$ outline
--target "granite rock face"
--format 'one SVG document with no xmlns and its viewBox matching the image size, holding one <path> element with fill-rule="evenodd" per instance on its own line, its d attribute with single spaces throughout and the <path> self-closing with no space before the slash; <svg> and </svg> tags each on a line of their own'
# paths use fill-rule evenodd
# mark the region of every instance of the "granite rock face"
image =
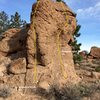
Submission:
<svg viewBox="0 0 100 100">
<path fill-rule="evenodd" d="M 31 17 L 31 22 L 29 26 L 24 29 L 10 29 L 4 33 L 2 38 L 0 42 L 0 73 L 3 73 L 1 77 L 0 78 L 0 83 L 5 84 L 12 88 L 16 86 L 17 90 L 21 90 L 21 93 L 25 93 L 28 94 L 33 93 L 34 95 L 32 98 L 37 94 L 33 91 L 37 92 L 33 89 L 35 85 L 36 90 L 42 88 L 42 90 L 49 91 L 50 87 L 54 85 L 58 85 L 60 87 L 58 88 L 63 88 L 65 85 L 74 84 L 78 83 L 80 79 L 76 74 L 74 67 L 72 50 L 69 44 L 72 40 L 73 42 L 73 36 L 76 26 L 76 20 L 75 15 L 70 9 L 67 5 L 62 2 L 55 2 L 51 0 L 40 0 L 39 4 L 33 4 L 32 8 Z M 37 64 L 35 64 L 35 59 L 37 60 Z M 8 100 L 9 100 L 13 97 L 9 97 Z M 35 100 L 39 100 L 41 99 L 37 99 Z M 21 97 L 19 100 L 22 99 Z M 36 9 L 37 11 L 34 10 Z M 35 16 L 34 14 L 35 11 Z"/>
</svg>

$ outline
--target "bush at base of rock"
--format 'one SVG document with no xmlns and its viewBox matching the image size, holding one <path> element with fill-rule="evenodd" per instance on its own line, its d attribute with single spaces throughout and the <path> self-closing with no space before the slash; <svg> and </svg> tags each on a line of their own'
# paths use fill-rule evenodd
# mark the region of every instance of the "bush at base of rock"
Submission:
<svg viewBox="0 0 100 100">
<path fill-rule="evenodd" d="M 100 72 L 100 66 L 99 66 L 95 68 L 96 73 L 97 72 Z"/>
<path fill-rule="evenodd" d="M 73 56 L 74 60 L 74 62 L 77 63 L 81 62 L 83 60 L 82 56 L 78 54 L 74 54 L 74 58 Z"/>
</svg>

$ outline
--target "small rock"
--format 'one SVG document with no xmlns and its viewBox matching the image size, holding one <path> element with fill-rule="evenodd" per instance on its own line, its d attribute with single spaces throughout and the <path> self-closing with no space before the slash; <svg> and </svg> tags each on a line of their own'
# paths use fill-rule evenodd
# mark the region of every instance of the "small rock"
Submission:
<svg viewBox="0 0 100 100">
<path fill-rule="evenodd" d="M 48 93 L 50 89 L 50 86 L 48 82 L 44 81 L 40 83 L 39 82 L 39 87 L 47 91 Z"/>
<path fill-rule="evenodd" d="M 78 63 L 74 64 L 78 67 L 81 65 Z"/>
<path fill-rule="evenodd" d="M 24 58 L 20 58 L 11 63 L 11 65 L 9 69 L 9 73 L 10 72 L 14 74 L 21 74 L 26 72 L 26 59 Z"/>
<path fill-rule="evenodd" d="M 28 63 L 27 68 L 32 69 L 34 66 L 35 65 L 29 64 Z"/>
</svg>

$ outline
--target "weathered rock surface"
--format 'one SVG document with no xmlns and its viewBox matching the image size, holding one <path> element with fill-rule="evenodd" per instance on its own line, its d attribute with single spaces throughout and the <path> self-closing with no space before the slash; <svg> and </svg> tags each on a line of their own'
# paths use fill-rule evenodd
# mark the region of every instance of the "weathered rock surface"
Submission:
<svg viewBox="0 0 100 100">
<path fill-rule="evenodd" d="M 6 76 L 0 77 L 0 85 L 2 83 L 8 85 L 9 87 L 20 88 L 18 87 L 23 87 L 25 84 L 25 74 L 15 75 L 13 75 L 11 74 Z"/>
<path fill-rule="evenodd" d="M 21 93 L 31 94 L 30 93 L 34 94 L 34 96 L 31 98 L 35 100 L 35 95 L 37 96 L 37 95 L 34 91 L 34 85 L 36 88 L 41 88 L 47 92 L 47 94 L 52 85 L 57 85 L 60 87 L 58 88 L 63 88 L 65 85 L 78 83 L 80 79 L 79 78 L 76 74 L 74 67 L 73 58 L 73 56 L 71 48 L 69 45 L 70 42 L 73 41 L 73 36 L 76 26 L 76 21 L 75 14 L 71 11 L 67 5 L 62 2 L 55 2 L 51 0 L 40 0 L 35 17 L 34 14 L 36 4 L 33 4 L 32 8 L 31 17 L 31 22 L 29 26 L 25 29 L 11 29 L 5 32 L 1 41 L 0 42 L 0 65 L 3 66 L 7 66 L 5 67 L 1 67 L 1 72 L 5 71 L 6 69 L 6 73 L 1 77 L 0 78 L 0 83 L 6 84 L 10 87 L 15 87 L 20 88 L 21 85 L 23 89 L 22 89 Z M 8 98 L 8 100 L 15 99 L 16 97 L 16 93 L 14 98 L 13 96 L 12 96 Z M 19 96 L 19 100 L 22 100 L 22 97 L 26 95 L 23 95 L 23 96 Z M 35 66 L 35 59 L 37 60 L 37 64 Z M 36 100 L 40 100 L 38 99 L 40 98 L 36 99 Z"/>
<path fill-rule="evenodd" d="M 100 48 L 98 47 L 91 47 L 90 53 L 90 57 L 91 56 L 94 58 L 100 59 Z"/>
<path fill-rule="evenodd" d="M 12 62 L 10 67 L 9 68 L 9 72 L 13 73 L 14 74 L 22 74 L 26 72 L 26 59 L 24 58 L 20 58 L 16 60 L 15 60 Z"/>
<path fill-rule="evenodd" d="M 57 39 L 57 35 L 60 34 L 60 39 L 63 45 L 71 40 L 73 40 L 73 36 L 72 36 L 76 27 L 76 21 L 75 16 L 71 10 L 63 3 L 62 2 L 60 3 L 54 2 L 56 3 L 49 1 L 51 0 L 41 0 L 38 9 L 37 8 L 38 12 L 37 11 L 35 19 L 34 17 L 35 16 L 31 15 L 31 23 L 30 28 L 31 28 L 28 33 L 27 45 L 28 53 L 28 61 L 30 64 L 34 64 L 33 59 L 35 54 L 34 51 L 34 34 L 35 32 L 37 37 L 37 41 L 36 41 L 38 46 L 37 47 L 37 53 L 39 57 L 38 59 L 42 65 L 47 65 L 52 62 L 51 61 L 53 54 L 50 52 L 54 51 L 54 48 L 58 48 L 56 46 Z M 34 6 L 33 4 L 32 13 L 32 14 L 34 13 L 35 4 Z M 70 21 L 70 23 L 66 22 L 69 21 Z M 52 49 L 51 47 L 52 44 Z M 35 27 L 34 26 L 35 23 Z M 33 29 L 35 28 L 35 30 Z M 69 19 L 66 19 L 67 18 Z"/>
<path fill-rule="evenodd" d="M 18 29 L 10 29 L 4 33 L 4 36 L 0 43 L 0 51 L 3 52 L 7 53 L 11 53 L 21 50 L 25 49 L 25 43 L 27 35 L 26 32 L 27 34 L 27 30 L 23 29 L 24 30 Z"/>
<path fill-rule="evenodd" d="M 0 76 L 3 76 L 5 71 L 6 71 L 6 65 L 5 67 L 2 63 L 0 66 Z"/>
<path fill-rule="evenodd" d="M 0 76 L 4 76 L 4 75 L 7 71 L 7 69 L 9 66 L 11 62 L 10 58 L 4 56 L 0 54 Z"/>
<path fill-rule="evenodd" d="M 72 51 L 69 45 L 66 45 L 71 41 L 73 41 L 73 34 L 75 30 L 76 26 L 76 21 L 74 13 L 63 3 L 61 1 L 60 3 L 56 2 L 55 3 L 49 0 L 40 0 L 40 2 L 37 9 L 36 15 L 34 18 L 34 10 L 36 5 L 33 5 L 32 10 L 31 16 L 31 20 L 30 29 L 28 33 L 27 44 L 28 63 L 29 68 L 32 68 L 32 65 L 34 68 L 35 62 L 35 58 L 37 55 L 37 61 L 40 65 L 44 66 L 48 66 L 49 68 L 53 73 L 52 75 L 56 81 L 62 79 L 65 73 L 66 74 L 68 81 L 70 76 L 75 83 L 74 79 L 77 80 L 78 78 L 75 73 L 73 61 Z M 36 43 L 34 46 L 35 39 L 36 38 Z M 60 55 L 59 53 L 59 49 L 61 49 L 60 51 Z M 33 36 L 36 34 L 36 37 Z M 37 48 L 37 51 L 34 50 Z M 58 36 L 59 34 L 59 38 Z M 63 65 L 62 63 L 63 61 Z M 35 46 L 36 44 L 36 47 Z M 37 66 L 38 68 L 38 65 Z M 59 76 L 59 79 L 58 78 Z"/>
</svg>

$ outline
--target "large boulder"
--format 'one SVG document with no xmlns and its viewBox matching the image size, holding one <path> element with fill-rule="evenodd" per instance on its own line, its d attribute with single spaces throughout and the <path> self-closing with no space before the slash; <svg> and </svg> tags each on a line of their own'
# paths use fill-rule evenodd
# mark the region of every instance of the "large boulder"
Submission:
<svg viewBox="0 0 100 100">
<path fill-rule="evenodd" d="M 49 79 L 47 80 L 49 85 L 53 83 L 58 84 L 62 86 L 62 84 L 66 84 L 66 82 L 71 83 L 77 83 L 79 80 L 78 76 L 76 75 L 74 67 L 72 51 L 70 46 L 69 45 L 68 46 L 69 42 L 73 41 L 73 34 L 75 30 L 76 26 L 76 20 L 75 15 L 70 9 L 67 5 L 62 2 L 54 2 L 51 0 L 40 0 L 38 7 L 35 6 L 38 6 L 35 4 L 33 4 L 32 8 L 31 17 L 31 21 L 30 28 L 28 32 L 27 45 L 28 67 L 27 65 L 28 68 L 34 68 L 35 66 L 37 67 L 37 77 L 38 75 L 37 81 L 39 81 L 39 77 L 41 77 L 41 80 Z M 41 66 L 45 67 L 44 70 L 46 69 L 47 70 L 46 72 L 44 71 L 39 74 L 40 71 L 39 66 Z M 35 59 L 37 59 L 37 64 L 36 66 L 35 64 Z M 37 12 L 35 11 L 35 7 L 36 8 L 37 11 Z M 51 77 L 48 77 L 48 73 L 49 75 Z M 29 84 L 33 85 L 31 83 L 31 82 Z M 35 13 L 35 16 L 34 13 L 35 12 L 37 13 Z M 32 72 L 35 73 L 35 71 Z M 42 75 L 43 73 L 43 77 Z M 64 78 L 65 76 L 65 80 Z M 34 79 L 33 77 L 32 79 Z M 45 79 L 44 78 L 45 76 Z"/>
<path fill-rule="evenodd" d="M 75 30 L 76 26 L 76 19 L 74 14 L 68 7 L 68 6 L 61 2 L 54 2 L 50 0 L 40 0 L 39 6 L 37 10 L 36 16 L 34 19 L 34 12 L 36 4 L 35 4 L 32 6 L 31 21 L 30 29 L 28 33 L 27 45 L 28 55 L 28 61 L 30 64 L 34 64 L 34 62 L 32 58 L 34 58 L 34 33 L 36 33 L 37 39 L 37 52 L 38 56 L 40 56 L 38 60 L 44 65 L 46 65 L 50 63 L 51 62 L 50 60 L 52 56 L 51 51 L 55 51 L 51 49 L 55 47 L 57 40 L 57 35 L 60 34 L 60 39 L 62 43 L 62 45 L 65 45 L 70 42 L 68 41 L 73 41 L 73 34 Z M 34 29 L 35 27 L 35 31 Z M 52 48 L 51 47 L 52 44 Z M 41 58 L 43 59 L 40 59 Z"/>
<path fill-rule="evenodd" d="M 91 56 L 94 58 L 100 59 L 100 48 L 98 47 L 94 47 L 96 46 L 92 47 L 91 46 L 90 55 Z"/>
</svg>

